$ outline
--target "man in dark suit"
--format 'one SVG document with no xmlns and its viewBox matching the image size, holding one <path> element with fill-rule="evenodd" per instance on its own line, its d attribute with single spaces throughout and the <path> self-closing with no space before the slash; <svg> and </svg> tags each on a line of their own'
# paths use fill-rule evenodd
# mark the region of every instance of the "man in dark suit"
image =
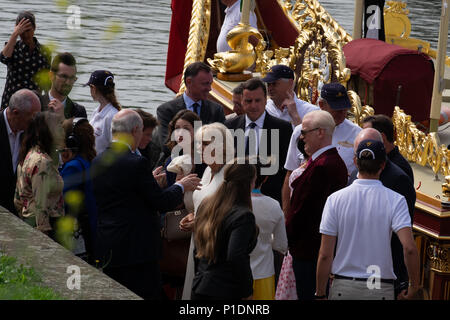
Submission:
<svg viewBox="0 0 450 320">
<path fill-rule="evenodd" d="M 9 107 L 0 112 L 0 205 L 15 214 L 16 212 L 14 205 L 14 196 L 16 184 L 16 172 L 21 142 L 22 133 L 29 125 L 34 114 L 40 111 L 41 107 L 39 99 L 33 91 L 26 89 L 21 89 L 12 95 L 9 102 Z"/>
<path fill-rule="evenodd" d="M 187 109 L 199 114 L 202 124 L 207 124 L 215 122 L 224 123 L 225 119 L 224 111 L 222 106 L 212 101 L 208 100 L 208 95 L 211 90 L 211 85 L 213 81 L 213 76 L 209 66 L 202 62 L 195 62 L 188 66 L 184 73 L 184 82 L 187 90 L 180 96 L 172 100 L 161 105 L 157 109 L 157 118 L 160 124 L 158 132 L 160 145 L 163 146 L 167 143 L 168 125 L 172 119 L 180 110 Z"/>
<path fill-rule="evenodd" d="M 93 188 L 98 211 L 97 242 L 97 257 L 104 268 L 105 273 L 137 294 L 145 299 L 160 299 L 161 283 L 158 261 L 160 257 L 160 224 L 157 210 L 170 211 L 180 204 L 183 200 L 183 191 L 195 191 L 199 185 L 200 179 L 194 174 L 189 175 L 167 189 L 162 190 L 154 178 L 145 157 L 137 155 L 135 151 L 142 137 L 143 122 L 141 118 L 134 110 L 124 109 L 115 115 L 112 122 L 112 129 L 113 139 L 109 148 L 94 160 L 92 167 Z"/>
<path fill-rule="evenodd" d="M 52 83 L 50 91 L 41 97 L 42 110 L 52 109 L 59 112 L 63 112 L 66 119 L 74 117 L 78 117 L 87 118 L 87 114 L 84 106 L 72 101 L 68 96 L 71 91 L 73 86 L 77 79 L 76 75 L 77 71 L 75 58 L 69 52 L 64 52 L 56 55 L 52 62 L 49 75 Z"/>
<path fill-rule="evenodd" d="M 240 153 L 239 144 L 244 145 L 243 141 L 238 141 L 239 137 L 244 138 L 244 136 L 237 134 L 236 130 L 241 129 L 245 135 L 245 149 L 246 155 L 258 154 L 263 157 L 271 157 L 271 166 L 275 168 L 274 172 L 268 176 L 267 180 L 263 185 L 261 191 L 262 193 L 275 199 L 281 203 L 281 188 L 283 183 L 283 179 L 286 173 L 283 167 L 286 157 L 289 143 L 292 132 L 292 127 L 289 122 L 276 118 L 265 111 L 267 96 L 267 91 L 264 82 L 257 78 L 253 78 L 244 83 L 242 103 L 244 114 L 226 121 L 225 124 L 229 129 L 235 130 L 235 145 L 238 156 L 244 156 Z M 249 145 L 256 142 L 256 153 L 255 151 L 255 145 Z M 250 138 L 253 133 L 256 139 Z M 272 136 L 276 139 L 272 142 Z"/>
<path fill-rule="evenodd" d="M 379 114 L 380 115 L 369 116 L 363 119 L 363 128 L 373 128 L 379 131 L 381 134 L 386 151 L 388 159 L 402 169 L 410 178 L 413 184 L 414 182 L 414 178 L 413 171 L 409 163 L 400 153 L 398 147 L 394 143 L 394 127 L 392 121 L 389 117 L 385 115 Z"/>
<path fill-rule="evenodd" d="M 305 142 L 305 151 L 310 158 L 304 171 L 292 184 L 293 190 L 289 210 L 286 218 L 286 222 L 289 250 L 293 258 L 293 267 L 296 280 L 298 300 L 313 300 L 315 292 L 316 266 L 321 240 L 319 228 L 325 203 L 329 195 L 347 185 L 348 178 L 346 165 L 339 155 L 337 150 L 332 144 L 332 140 L 335 123 L 330 113 L 322 110 L 317 110 L 306 114 L 303 120 L 300 138 Z"/>
<path fill-rule="evenodd" d="M 380 180 L 384 186 L 400 194 L 405 197 L 408 207 L 409 212 L 412 223 L 416 199 L 416 195 L 413 183 L 408 175 L 398 166 L 388 158 L 385 167 L 380 175 Z M 408 288 L 409 280 L 406 265 L 404 261 L 403 248 L 401 243 L 397 235 L 393 232 L 391 240 L 391 249 L 393 262 L 394 272 L 397 278 L 394 283 L 395 297 L 403 290 Z M 355 140 L 355 147 L 362 141 L 368 139 L 383 141 L 382 134 L 377 130 L 373 128 L 364 128 L 358 135 Z"/>
</svg>

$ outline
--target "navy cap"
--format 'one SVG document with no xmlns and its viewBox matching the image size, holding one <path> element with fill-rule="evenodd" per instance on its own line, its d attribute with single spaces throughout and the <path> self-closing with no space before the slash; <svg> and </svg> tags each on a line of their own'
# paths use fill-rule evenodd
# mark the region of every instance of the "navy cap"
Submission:
<svg viewBox="0 0 450 320">
<path fill-rule="evenodd" d="M 339 83 L 329 83 L 322 86 L 321 92 L 321 96 L 329 105 L 333 110 L 338 110 L 347 109 L 351 108 L 351 104 L 345 87 Z"/>
<path fill-rule="evenodd" d="M 89 81 L 83 86 L 91 85 L 91 84 L 98 87 L 100 86 L 106 87 L 109 79 L 113 80 L 112 81 L 113 86 L 114 84 L 114 75 L 110 72 L 106 70 L 95 70 L 91 75 Z"/>
<path fill-rule="evenodd" d="M 263 81 L 268 83 L 272 83 L 279 79 L 283 78 L 288 79 L 293 79 L 295 78 L 294 73 L 294 71 L 289 67 L 285 65 L 276 65 L 274 66 L 273 66 L 262 80 Z"/>
<path fill-rule="evenodd" d="M 369 140 L 364 140 L 359 143 L 356 153 L 356 157 L 359 159 L 366 160 L 379 160 L 377 159 L 385 160 L 386 158 L 386 153 L 383 142 L 375 140 L 373 140 L 367 139 Z"/>
</svg>

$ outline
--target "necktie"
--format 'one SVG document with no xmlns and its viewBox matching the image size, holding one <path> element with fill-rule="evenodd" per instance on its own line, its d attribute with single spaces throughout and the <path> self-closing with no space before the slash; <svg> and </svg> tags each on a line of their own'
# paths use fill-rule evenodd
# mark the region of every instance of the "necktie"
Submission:
<svg viewBox="0 0 450 320">
<path fill-rule="evenodd" d="M 257 126 L 256 123 L 252 122 L 249 125 L 249 129 L 250 127 L 248 134 L 246 138 L 246 142 L 245 155 L 248 156 L 249 154 L 249 138 L 250 134 L 254 134 L 256 136 L 254 140 L 256 140 L 257 134 L 255 127 Z M 255 153 L 256 155 L 256 152 Z"/>
<path fill-rule="evenodd" d="M 192 105 L 194 111 L 198 116 L 199 114 L 199 108 L 200 106 L 197 102 Z"/>
</svg>

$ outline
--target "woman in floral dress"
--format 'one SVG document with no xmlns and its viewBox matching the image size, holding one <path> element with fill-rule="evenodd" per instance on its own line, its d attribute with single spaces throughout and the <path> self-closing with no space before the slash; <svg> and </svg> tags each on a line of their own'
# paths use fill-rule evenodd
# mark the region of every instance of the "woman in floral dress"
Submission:
<svg viewBox="0 0 450 320">
<path fill-rule="evenodd" d="M 30 225 L 53 238 L 55 222 L 58 218 L 64 215 L 63 190 L 64 185 L 63 180 L 58 171 L 58 159 L 56 150 L 61 147 L 61 137 L 64 138 L 64 132 L 62 126 L 62 119 L 54 113 L 50 112 L 39 112 L 35 116 L 30 125 L 25 132 L 19 156 L 19 163 L 17 171 L 17 182 L 14 203 L 20 217 Z"/>
</svg>

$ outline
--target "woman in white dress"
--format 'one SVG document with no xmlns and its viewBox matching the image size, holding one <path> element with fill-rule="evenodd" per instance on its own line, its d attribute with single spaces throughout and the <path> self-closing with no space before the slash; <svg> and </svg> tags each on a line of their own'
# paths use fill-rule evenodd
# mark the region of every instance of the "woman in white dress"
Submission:
<svg viewBox="0 0 450 320">
<path fill-rule="evenodd" d="M 261 193 L 261 187 L 268 177 L 261 174 L 261 169 L 266 166 L 259 164 L 256 166 L 257 172 L 255 187 L 251 192 L 252 206 L 256 223 L 259 229 L 258 240 L 256 246 L 250 255 L 250 260 L 253 278 L 253 300 L 274 300 L 275 296 L 275 275 L 274 258 L 273 249 L 284 255 L 287 251 L 288 247 L 284 215 L 282 210 L 278 201 Z"/>
<path fill-rule="evenodd" d="M 94 129 L 95 143 L 95 147 L 97 155 L 103 152 L 110 144 L 112 139 L 111 126 L 112 118 L 117 112 L 121 110 L 121 106 L 117 100 L 115 93 L 114 75 L 110 72 L 105 70 L 97 70 L 92 73 L 88 82 L 85 86 L 89 85 L 91 95 L 94 101 L 98 101 L 100 105 L 94 111 L 90 118 L 89 122 Z"/>
<path fill-rule="evenodd" d="M 193 230 L 195 215 L 200 204 L 204 198 L 214 193 L 224 180 L 224 171 L 225 165 L 233 160 L 234 156 L 234 143 L 232 134 L 222 123 L 213 123 L 202 126 L 195 134 L 197 144 L 197 148 L 201 148 L 202 161 L 208 165 L 204 172 L 201 182 L 201 190 L 197 190 L 193 192 L 194 214 L 187 215 L 180 223 L 180 229 L 188 231 Z M 192 282 L 194 275 L 194 269 L 193 250 L 194 248 L 193 237 L 191 237 L 191 242 L 184 285 L 182 299 L 185 300 L 190 300 L 192 287 Z"/>
</svg>

